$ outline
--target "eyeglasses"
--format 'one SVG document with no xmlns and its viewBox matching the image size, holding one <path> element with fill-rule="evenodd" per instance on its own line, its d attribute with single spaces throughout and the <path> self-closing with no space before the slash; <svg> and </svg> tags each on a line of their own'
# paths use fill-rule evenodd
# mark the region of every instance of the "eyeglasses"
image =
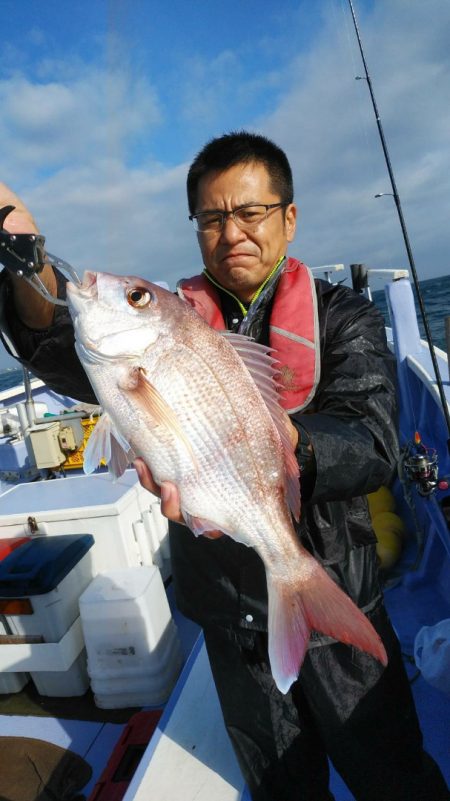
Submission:
<svg viewBox="0 0 450 801">
<path fill-rule="evenodd" d="M 288 205 L 285 201 L 271 204 L 247 204 L 228 211 L 214 210 L 206 211 L 195 214 L 189 216 L 189 220 L 193 221 L 195 230 L 202 233 L 211 232 L 221 232 L 228 217 L 231 217 L 236 225 L 242 229 L 251 229 L 257 226 L 267 218 L 269 210 L 284 207 Z"/>
</svg>

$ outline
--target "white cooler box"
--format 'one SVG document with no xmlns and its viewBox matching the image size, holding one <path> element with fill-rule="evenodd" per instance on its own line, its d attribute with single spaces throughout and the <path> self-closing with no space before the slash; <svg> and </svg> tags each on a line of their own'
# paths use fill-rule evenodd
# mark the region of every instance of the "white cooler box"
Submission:
<svg viewBox="0 0 450 801">
<path fill-rule="evenodd" d="M 104 708 L 158 705 L 165 702 L 177 679 L 182 663 L 181 649 L 175 624 L 173 620 L 159 570 L 153 566 L 130 568 L 98 575 L 80 598 L 80 615 L 88 657 L 88 670 L 97 705 Z"/>
<path fill-rule="evenodd" d="M 70 648 L 73 655 L 73 638 L 67 636 L 73 626 L 73 636 L 77 636 L 76 623 L 79 616 L 78 598 L 92 580 L 93 572 L 90 550 L 95 541 L 90 534 L 33 538 L 14 551 L 0 563 L 0 608 L 10 632 L 15 635 L 41 638 L 41 642 L 32 642 L 28 646 L 29 655 L 27 664 L 38 692 L 43 695 L 60 696 L 80 695 L 87 691 L 89 685 L 86 668 L 86 655 L 84 649 L 79 647 L 74 661 L 66 671 L 52 670 L 46 670 L 39 667 L 33 671 L 33 663 L 45 664 L 45 643 L 62 643 L 61 649 Z M 1 645 L 0 660 L 11 661 L 11 654 L 21 653 L 19 645 Z M 46 648 L 49 653 L 55 649 Z M 5 668 L 0 661 L 0 669 Z"/>
<path fill-rule="evenodd" d="M 94 575 L 99 572 L 129 566 L 154 563 L 162 567 L 162 560 L 168 557 L 167 521 L 161 517 L 155 498 L 139 484 L 135 469 L 129 469 L 115 482 L 108 473 L 72 476 L 51 481 L 34 482 L 13 487 L 0 497 L 0 537 L 16 537 L 30 535 L 29 518 L 37 525 L 37 535 L 83 534 L 87 532 L 93 535 L 95 542 L 92 552 Z"/>
</svg>

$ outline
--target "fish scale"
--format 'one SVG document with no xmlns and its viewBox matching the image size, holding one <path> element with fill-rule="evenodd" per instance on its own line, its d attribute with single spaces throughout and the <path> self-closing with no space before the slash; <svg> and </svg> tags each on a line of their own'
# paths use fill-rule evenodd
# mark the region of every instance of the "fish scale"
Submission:
<svg viewBox="0 0 450 801">
<path fill-rule="evenodd" d="M 201 453 L 205 480 L 211 491 L 223 485 L 221 478 L 224 474 L 237 481 L 244 467 L 249 470 L 250 465 L 258 469 L 261 474 L 260 462 L 254 453 L 251 461 L 245 455 L 245 449 L 258 450 L 259 434 L 258 426 L 252 428 L 248 422 L 248 416 L 243 414 L 250 405 L 261 401 L 254 386 L 233 385 L 229 382 L 220 384 L 208 362 L 214 364 L 217 349 L 211 347 L 208 341 L 204 343 L 196 341 L 194 350 L 188 353 L 175 348 L 177 358 L 172 367 L 172 375 L 167 377 L 167 386 L 163 386 L 156 375 L 154 384 L 162 393 L 166 392 L 172 407 L 178 415 L 181 425 L 190 427 L 190 439 L 196 452 Z M 178 379 L 188 364 L 196 367 L 191 384 L 189 398 L 178 398 L 173 388 L 175 378 Z M 248 484 L 241 484 L 241 496 L 244 492 L 243 503 L 248 504 L 250 492 L 249 487 L 257 481 L 257 469 Z M 196 394 L 197 402 L 194 415 L 191 406 L 185 401 L 190 401 L 192 394 Z M 229 352 L 229 362 L 235 362 L 236 356 L 234 352 Z M 242 513 L 237 505 L 235 496 L 236 515 L 242 518 Z M 230 437 L 230 423 L 232 419 L 236 421 Z M 239 419 L 235 410 L 242 407 L 242 415 Z M 250 437 L 256 440 L 254 444 L 250 445 Z M 186 420 L 185 410 L 190 411 Z M 226 349 L 232 349 L 225 341 Z M 149 370 L 149 379 L 153 377 Z M 224 499 L 228 500 L 228 492 Z"/>
</svg>

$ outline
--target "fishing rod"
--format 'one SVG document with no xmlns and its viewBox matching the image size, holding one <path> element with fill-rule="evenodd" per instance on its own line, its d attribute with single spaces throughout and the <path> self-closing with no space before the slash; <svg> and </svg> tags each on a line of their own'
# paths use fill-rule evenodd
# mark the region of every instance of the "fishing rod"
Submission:
<svg viewBox="0 0 450 801">
<path fill-rule="evenodd" d="M 423 301 L 411 246 L 402 209 L 387 145 L 368 69 L 356 16 L 352 0 L 348 0 L 364 69 L 365 75 L 370 94 L 379 134 L 388 172 L 392 189 L 392 193 L 396 206 L 408 259 L 417 295 L 420 310 L 431 357 L 448 433 L 447 447 L 450 454 L 450 415 L 432 339 L 427 317 Z M 357 79 L 362 79 L 359 75 Z"/>
</svg>

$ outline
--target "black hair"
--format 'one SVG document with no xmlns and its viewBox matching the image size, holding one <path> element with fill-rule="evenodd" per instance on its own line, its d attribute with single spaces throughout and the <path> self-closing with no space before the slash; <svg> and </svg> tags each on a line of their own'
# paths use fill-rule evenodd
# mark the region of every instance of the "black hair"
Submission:
<svg viewBox="0 0 450 801">
<path fill-rule="evenodd" d="M 250 133 L 246 131 L 238 131 L 229 133 L 210 140 L 196 156 L 190 167 L 187 178 L 187 189 L 189 212 L 195 214 L 199 181 L 208 173 L 224 171 L 237 164 L 254 162 L 264 164 L 270 176 L 271 188 L 274 194 L 278 194 L 282 202 L 288 204 L 293 202 L 293 183 L 291 167 L 284 151 L 269 139 L 261 135 Z"/>
</svg>

